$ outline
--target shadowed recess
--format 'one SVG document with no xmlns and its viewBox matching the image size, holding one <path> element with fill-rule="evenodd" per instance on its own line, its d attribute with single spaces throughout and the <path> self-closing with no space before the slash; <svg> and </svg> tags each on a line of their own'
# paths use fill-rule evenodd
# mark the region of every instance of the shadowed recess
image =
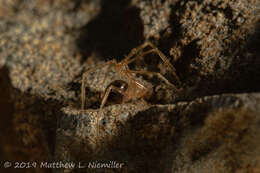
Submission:
<svg viewBox="0 0 260 173">
<path fill-rule="evenodd" d="M 0 97 L 0 105 L 1 109 L 0 124 L 0 131 L 1 135 L 0 139 L 1 143 L 0 144 L 1 148 L 0 153 L 0 159 L 3 160 L 7 159 L 8 158 L 7 154 L 4 150 L 5 146 L 13 142 L 12 137 L 10 136 L 13 132 L 13 125 L 12 121 L 13 117 L 14 107 L 13 103 L 11 103 L 11 98 L 10 94 L 11 90 L 10 91 L 11 86 L 8 69 L 5 67 L 4 67 L 0 69 L 0 90 L 1 88 Z M 7 137 L 6 134 L 9 134 Z"/>
<path fill-rule="evenodd" d="M 135 7 L 129 7 L 129 0 L 116 0 L 112 1 L 108 0 L 103 0 L 101 6 L 101 11 L 99 15 L 93 20 L 81 28 L 80 35 L 76 42 L 77 45 L 81 53 L 85 58 L 90 55 L 93 51 L 98 53 L 105 58 L 111 58 L 122 59 L 122 56 L 128 54 L 129 51 L 143 42 L 143 25 L 139 15 L 140 10 Z"/>
<path fill-rule="evenodd" d="M 54 155 L 56 136 L 56 116 L 58 116 L 61 104 L 55 101 L 48 100 L 48 102 L 41 98 L 27 93 L 22 93 L 13 87 L 11 81 L 7 67 L 0 68 L 0 105 L 1 109 L 0 124 L 0 160 L 7 160 L 14 163 L 15 161 L 19 162 L 36 161 L 34 162 L 47 161 L 50 155 Z M 17 169 L 11 168 L 0 172 L 17 172 Z M 41 172 L 51 172 L 47 169 Z M 35 153 L 39 153 L 36 156 Z"/>
<path fill-rule="evenodd" d="M 200 48 L 197 45 L 198 39 L 191 41 L 190 43 L 182 48 L 182 54 L 180 58 L 178 60 L 175 65 L 175 67 L 179 74 L 181 78 L 185 78 L 183 79 L 190 77 L 193 72 L 194 74 L 194 71 L 191 71 L 190 66 L 190 65 L 195 59 L 199 57 L 200 52 Z"/>
</svg>

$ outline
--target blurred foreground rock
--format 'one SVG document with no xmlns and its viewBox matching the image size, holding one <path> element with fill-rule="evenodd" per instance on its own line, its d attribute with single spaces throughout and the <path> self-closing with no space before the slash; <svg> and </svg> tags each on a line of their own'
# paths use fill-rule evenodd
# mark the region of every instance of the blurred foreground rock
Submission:
<svg viewBox="0 0 260 173">
<path fill-rule="evenodd" d="M 56 160 L 62 160 L 77 162 L 81 161 L 88 171 L 99 172 L 105 171 L 105 169 L 88 168 L 89 164 L 96 161 L 100 163 L 109 163 L 109 161 L 115 161 L 119 163 L 124 163 L 123 169 L 106 169 L 115 172 L 142 172 L 146 170 L 145 172 L 256 172 L 260 170 L 260 125 L 260 94 L 256 93 L 251 94 L 227 94 L 203 97 L 190 102 L 181 102 L 171 105 L 155 105 L 145 106 L 139 103 L 135 104 L 127 104 L 122 106 L 116 105 L 106 107 L 100 111 L 94 110 L 80 111 L 69 107 L 63 108 L 63 114 L 58 121 L 55 156 Z M 99 138 L 97 135 L 96 116 L 100 117 L 98 122 L 100 127 Z M 115 116 L 118 116 L 118 121 L 114 121 Z"/>
</svg>

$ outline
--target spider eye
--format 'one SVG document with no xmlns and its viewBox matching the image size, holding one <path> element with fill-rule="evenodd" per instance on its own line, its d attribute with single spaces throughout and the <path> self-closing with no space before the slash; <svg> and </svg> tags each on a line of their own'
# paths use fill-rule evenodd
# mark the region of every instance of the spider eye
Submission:
<svg viewBox="0 0 260 173">
<path fill-rule="evenodd" d="M 125 90 L 126 90 L 126 85 L 124 84 L 122 85 L 121 85 L 120 89 Z"/>
<path fill-rule="evenodd" d="M 122 91 L 126 91 L 126 90 L 128 86 L 127 83 L 123 82 L 123 84 L 122 82 L 120 88 Z"/>
<path fill-rule="evenodd" d="M 119 80 L 117 80 L 113 82 L 109 85 L 113 85 L 123 91 L 125 91 L 127 89 L 128 85 L 125 81 Z"/>
</svg>

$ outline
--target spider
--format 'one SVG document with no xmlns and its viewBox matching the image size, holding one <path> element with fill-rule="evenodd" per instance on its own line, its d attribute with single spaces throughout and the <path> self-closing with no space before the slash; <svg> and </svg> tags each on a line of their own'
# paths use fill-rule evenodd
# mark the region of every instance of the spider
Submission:
<svg viewBox="0 0 260 173">
<path fill-rule="evenodd" d="M 131 50 L 131 51 L 122 61 L 118 62 L 114 59 L 113 59 L 95 67 L 83 73 L 82 77 L 81 96 L 82 101 L 81 106 L 82 110 L 86 109 L 85 108 L 85 82 L 87 74 L 88 74 L 98 69 L 106 66 L 113 67 L 117 73 L 118 73 L 128 81 L 120 80 L 116 80 L 110 83 L 106 89 L 100 107 L 101 110 L 105 105 L 107 101 L 108 97 L 111 92 L 115 92 L 119 93 L 123 96 L 122 103 L 128 102 L 130 101 L 134 101 L 141 98 L 148 98 L 152 96 L 152 90 L 151 86 L 146 86 L 140 83 L 136 78 L 135 74 L 152 75 L 156 76 L 163 81 L 173 89 L 177 92 L 181 91 L 178 89 L 162 75 L 157 72 L 153 72 L 142 70 L 131 70 L 128 65 L 139 58 L 150 53 L 154 52 L 158 54 L 163 61 L 167 67 L 169 67 L 172 72 L 178 83 L 180 83 L 179 79 L 175 72 L 175 69 L 166 57 L 155 45 L 150 42 L 146 42 L 141 45 Z M 145 52 L 138 53 L 142 50 L 150 45 L 151 49 Z"/>
<path fill-rule="evenodd" d="M 101 110 L 107 102 L 109 95 L 113 92 L 122 95 L 121 103 L 124 103 L 141 99 L 148 99 L 152 96 L 153 92 L 152 86 L 145 85 L 140 82 L 136 79 L 136 74 L 157 76 L 156 77 L 163 81 L 173 89 L 174 91 L 179 92 L 180 90 L 178 89 L 161 74 L 157 72 L 153 72 L 144 70 L 132 70 L 129 68 L 129 64 L 142 57 L 148 54 L 152 53 L 156 53 L 161 59 L 168 68 L 169 68 L 179 84 L 181 82 L 175 72 L 175 69 L 166 57 L 155 45 L 150 42 L 146 42 L 141 45 L 137 47 L 132 49 L 128 55 L 122 60 L 118 62 L 114 59 L 113 59 L 95 67 L 83 73 L 82 77 L 81 96 L 81 109 L 84 110 L 85 108 L 85 82 L 87 74 L 97 70 L 106 66 L 108 66 L 107 71 L 110 67 L 114 68 L 115 72 L 119 74 L 123 78 L 127 80 L 116 80 L 110 83 L 105 90 L 99 109 Z M 150 47 L 150 49 L 144 51 L 144 49 Z M 98 122 L 98 116 L 97 118 L 97 124 Z M 106 80 L 106 77 L 103 79 Z"/>
</svg>

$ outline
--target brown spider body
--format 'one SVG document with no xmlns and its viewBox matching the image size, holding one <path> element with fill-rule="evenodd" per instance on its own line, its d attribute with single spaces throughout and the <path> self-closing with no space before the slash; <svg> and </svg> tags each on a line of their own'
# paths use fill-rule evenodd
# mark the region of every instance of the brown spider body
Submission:
<svg viewBox="0 0 260 173">
<path fill-rule="evenodd" d="M 128 88 L 125 93 L 125 97 L 123 101 L 124 102 L 132 101 L 143 98 L 145 99 L 149 99 L 152 96 L 153 92 L 152 93 L 153 89 L 152 86 L 147 86 L 146 84 L 146 86 L 137 81 L 130 81 L 130 85 L 128 86 L 132 86 Z"/>
<path fill-rule="evenodd" d="M 140 99 L 148 99 L 152 96 L 153 92 L 152 86 L 146 86 L 137 81 L 131 80 L 128 82 L 121 80 L 115 80 L 109 84 L 105 91 L 105 95 L 106 93 L 116 93 L 120 94 L 121 98 L 117 97 L 115 103 L 124 103 L 134 101 Z M 105 103 L 107 99 L 103 99 L 103 103 L 102 101 L 100 108 L 104 107 L 106 103 Z M 105 96 L 104 94 L 103 98 L 105 98 Z"/>
</svg>

